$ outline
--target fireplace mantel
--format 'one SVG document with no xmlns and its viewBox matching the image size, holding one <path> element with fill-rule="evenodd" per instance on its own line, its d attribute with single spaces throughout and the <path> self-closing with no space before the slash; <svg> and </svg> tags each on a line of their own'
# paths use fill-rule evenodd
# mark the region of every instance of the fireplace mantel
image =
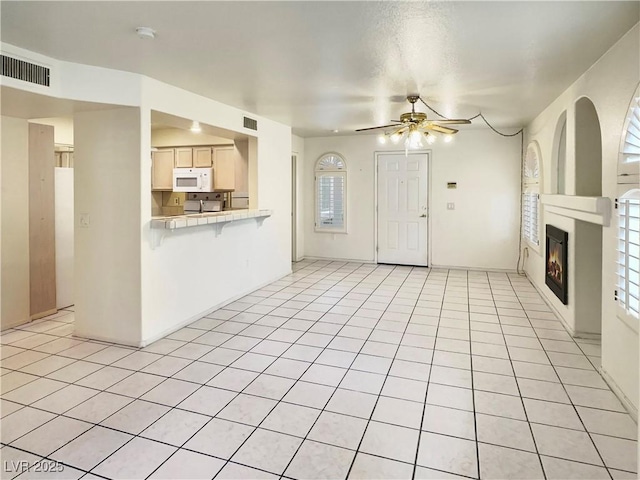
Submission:
<svg viewBox="0 0 640 480">
<path fill-rule="evenodd" d="M 545 211 L 567 217 L 579 220 L 604 226 L 609 226 L 610 222 L 611 208 L 611 200 L 607 197 L 596 197 L 578 196 L 541 194 L 541 202 L 545 207 Z"/>
</svg>

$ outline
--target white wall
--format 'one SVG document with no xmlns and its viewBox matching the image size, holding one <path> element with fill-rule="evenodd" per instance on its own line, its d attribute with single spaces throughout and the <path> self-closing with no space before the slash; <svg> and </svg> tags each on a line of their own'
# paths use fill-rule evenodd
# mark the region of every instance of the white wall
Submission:
<svg viewBox="0 0 640 480">
<path fill-rule="evenodd" d="M 541 149 L 543 177 L 543 192 L 552 193 L 553 142 L 556 125 L 563 112 L 567 111 L 567 193 L 575 194 L 575 102 L 585 95 L 593 102 L 599 118 L 602 140 L 602 195 L 611 199 L 612 203 L 617 194 L 617 161 L 622 129 L 629 105 L 640 78 L 640 62 L 639 58 L 640 30 L 637 25 L 603 56 L 568 89 L 546 108 L 527 127 L 528 140 L 537 140 Z M 616 282 L 615 269 L 616 253 L 616 215 L 612 208 L 612 225 L 602 229 L 602 263 L 601 267 L 602 289 L 602 370 L 618 394 L 627 399 L 632 409 L 638 409 L 638 335 L 624 323 L 616 317 L 616 305 L 613 294 Z M 525 268 L 529 277 L 563 316 L 575 314 L 575 306 L 562 307 L 544 283 L 544 247 L 537 253 L 532 251 Z M 540 223 L 557 223 L 565 218 L 543 212 Z M 573 223 L 565 221 L 570 238 L 576 233 Z M 576 275 L 575 265 L 569 264 L 569 280 Z"/>
<path fill-rule="evenodd" d="M 149 150 L 151 141 L 145 123 L 151 124 L 145 109 L 167 113 L 249 135 L 249 191 L 252 208 L 271 209 L 274 213 L 258 228 L 254 219 L 225 226 L 217 238 L 212 227 L 200 227 L 166 233 L 159 245 L 159 232 L 149 228 L 151 218 L 150 175 L 150 160 L 143 154 L 141 164 L 142 292 L 143 343 L 147 343 L 206 313 L 215 307 L 254 290 L 289 273 L 291 269 L 291 128 L 252 114 L 247 115 L 258 120 L 258 132 L 244 129 L 242 118 L 245 112 L 151 79 L 145 79 L 141 151 Z"/>
<path fill-rule="evenodd" d="M 291 132 L 289 127 L 137 74 L 59 61 L 3 43 L 2 51 L 51 66 L 53 77 L 51 89 L 40 88 L 7 79 L 9 86 L 65 99 L 112 104 L 116 109 L 79 113 L 74 117 L 76 222 L 76 325 L 78 334 L 129 344 L 144 344 L 211 310 L 216 306 L 253 290 L 290 272 L 291 232 L 290 228 Z M 212 230 L 197 229 L 165 239 L 161 245 L 156 244 L 150 226 L 152 204 L 150 186 L 151 110 L 188 119 L 246 135 L 249 140 L 249 190 L 252 208 L 272 209 L 274 213 L 259 230 L 254 221 L 226 226 L 218 242 L 211 239 Z M 258 120 L 258 133 L 243 126 L 244 114 Z M 91 216 L 90 228 L 78 228 L 79 218 L 84 212 Z"/>
<path fill-rule="evenodd" d="M 429 265 L 460 267 L 515 270 L 518 252 L 519 206 L 520 198 L 520 137 L 504 138 L 485 128 L 461 130 L 452 143 L 437 143 L 430 147 L 430 235 L 428 240 L 430 252 Z M 378 145 L 376 135 L 355 135 L 305 139 L 304 176 L 305 206 L 305 256 L 374 261 L 375 177 L 375 151 L 399 150 L 398 146 Z M 348 169 L 347 234 L 314 233 L 314 164 L 322 154 L 332 151 L 340 153 L 346 160 Z M 447 189 L 447 182 L 458 182 L 458 189 Z M 455 203 L 455 210 L 446 210 L 449 202 Z"/>
<path fill-rule="evenodd" d="M 1 149 L 0 168 L 1 172 L 0 179 L 1 184 L 0 213 L 0 270 L 0 330 L 30 321 L 29 264 L 29 229 L 28 124 L 26 120 L 2 116 L 0 120 L 1 133 L 0 138 Z"/>
<path fill-rule="evenodd" d="M 61 309 L 74 304 L 74 262 L 74 168 L 56 167 L 54 173 L 55 177 L 55 239 L 56 261 L 55 265 L 56 287 L 56 308 Z"/>
<path fill-rule="evenodd" d="M 297 157 L 296 168 L 297 174 L 296 183 L 297 213 L 296 217 L 297 231 L 294 233 L 296 241 L 296 261 L 302 260 L 305 255 L 304 235 L 305 225 L 305 213 L 304 206 L 309 193 L 305 190 L 304 175 L 305 168 L 304 145 L 305 139 L 296 135 L 292 135 L 292 154 Z"/>
</svg>

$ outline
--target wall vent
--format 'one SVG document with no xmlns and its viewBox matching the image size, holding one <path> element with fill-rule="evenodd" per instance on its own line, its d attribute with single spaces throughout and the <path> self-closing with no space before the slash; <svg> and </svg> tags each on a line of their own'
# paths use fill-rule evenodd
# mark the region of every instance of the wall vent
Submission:
<svg viewBox="0 0 640 480">
<path fill-rule="evenodd" d="M 244 117 L 244 127 L 250 129 L 258 131 L 257 130 L 257 121 L 248 117 Z"/>
<path fill-rule="evenodd" d="M 45 67 L 7 56 L 5 55 L 0 55 L 1 59 L 1 66 L 0 75 L 40 85 L 48 87 L 50 86 L 50 69 Z"/>
</svg>

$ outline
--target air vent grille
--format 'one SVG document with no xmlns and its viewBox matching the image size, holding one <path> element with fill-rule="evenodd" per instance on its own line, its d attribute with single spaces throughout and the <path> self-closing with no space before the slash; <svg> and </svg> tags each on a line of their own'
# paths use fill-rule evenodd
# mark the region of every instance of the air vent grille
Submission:
<svg viewBox="0 0 640 480">
<path fill-rule="evenodd" d="M 258 131 L 257 130 L 257 121 L 248 117 L 244 117 L 244 127 L 250 129 Z"/>
<path fill-rule="evenodd" d="M 50 85 L 50 69 L 42 66 L 31 63 L 4 55 L 0 55 L 1 59 L 1 68 L 0 75 L 32 83 L 49 87 Z"/>
</svg>

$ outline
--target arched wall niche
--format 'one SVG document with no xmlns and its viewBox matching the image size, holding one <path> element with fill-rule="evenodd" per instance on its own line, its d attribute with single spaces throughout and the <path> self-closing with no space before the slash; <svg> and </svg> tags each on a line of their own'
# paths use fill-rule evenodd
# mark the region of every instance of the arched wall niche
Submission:
<svg viewBox="0 0 640 480">
<path fill-rule="evenodd" d="M 567 125 L 567 114 L 564 110 L 556 123 L 551 160 L 550 177 L 548 193 L 553 194 L 566 194 L 566 175 Z"/>
<path fill-rule="evenodd" d="M 600 124 L 595 106 L 588 97 L 582 97 L 575 102 L 575 193 L 579 196 L 594 196 L 598 197 L 602 195 L 602 144 Z"/>
</svg>

